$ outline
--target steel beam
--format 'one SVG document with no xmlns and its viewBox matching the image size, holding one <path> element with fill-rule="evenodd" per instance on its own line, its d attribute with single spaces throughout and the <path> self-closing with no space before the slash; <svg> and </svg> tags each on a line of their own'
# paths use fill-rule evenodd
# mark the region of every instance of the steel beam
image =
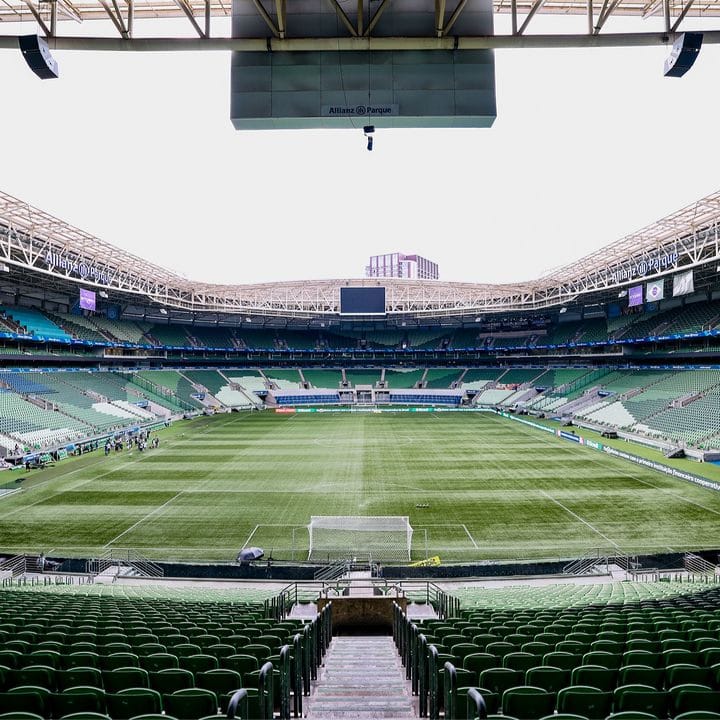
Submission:
<svg viewBox="0 0 720 720">
<path fill-rule="evenodd" d="M 183 12 L 197 33 L 199 37 L 205 39 L 206 37 L 204 31 L 199 25 L 194 15 L 192 6 L 187 3 L 186 0 L 173 0 Z"/>
<path fill-rule="evenodd" d="M 382 0 L 371 19 L 363 35 L 368 36 L 372 33 L 382 14 L 390 3 L 390 0 Z"/>
<path fill-rule="evenodd" d="M 280 39 L 284 39 L 286 35 L 286 5 L 285 0 L 275 0 L 277 20 L 277 26 Z"/>
<path fill-rule="evenodd" d="M 684 5 L 682 10 L 680 14 L 676 20 L 673 24 L 671 28 L 671 32 L 677 32 L 680 24 L 694 4 L 694 0 L 688 0 Z"/>
<path fill-rule="evenodd" d="M 278 28 L 272 18 L 266 10 L 261 1 L 262 0 L 253 0 L 253 3 L 258 13 L 263 19 L 266 24 L 274 35 L 274 37 L 279 38 L 280 34 Z"/>
<path fill-rule="evenodd" d="M 668 46 L 674 42 L 675 34 L 647 32 L 643 33 L 621 33 L 592 35 L 580 34 L 463 36 L 438 38 L 432 37 L 361 37 L 271 39 L 265 38 L 139 38 L 127 39 L 107 37 L 57 37 L 49 39 L 50 49 L 122 52 L 225 51 L 253 52 L 291 51 L 300 52 L 321 51 L 456 50 L 633 47 Z M 0 49 L 18 49 L 18 35 L 0 35 Z M 720 44 L 720 30 L 703 31 L 704 44 Z"/>
<path fill-rule="evenodd" d="M 337 1 L 338 0 L 329 0 L 331 6 L 335 9 L 336 13 L 345 27 L 347 28 L 349 32 L 353 37 L 357 37 L 357 31 L 355 27 L 350 20 L 347 15 Z"/>
<path fill-rule="evenodd" d="M 44 35 L 49 38 L 52 34 L 51 30 L 50 30 L 41 16 L 38 9 L 31 0 L 23 0 L 39 25 L 42 30 Z M 14 45 L 16 49 L 18 46 L 18 41 L 16 36 L 14 39 Z"/>
<path fill-rule="evenodd" d="M 544 5 L 545 0 L 534 0 L 533 4 L 531 8 L 517 32 L 518 35 L 522 35 L 527 28 L 530 22 L 539 9 Z"/>
</svg>

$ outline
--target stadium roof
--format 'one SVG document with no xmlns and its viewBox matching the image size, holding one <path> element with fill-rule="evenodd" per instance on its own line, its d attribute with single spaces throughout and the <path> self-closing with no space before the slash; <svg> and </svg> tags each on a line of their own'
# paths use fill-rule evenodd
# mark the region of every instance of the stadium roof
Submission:
<svg viewBox="0 0 720 720">
<path fill-rule="evenodd" d="M 470 0 L 435 0 L 436 22 L 422 37 L 409 37 L 412 33 L 397 32 L 398 37 L 376 37 L 373 32 L 377 22 L 392 0 L 370 1 L 358 0 L 359 13 L 337 0 L 327 0 L 337 13 L 343 33 L 336 38 L 294 35 L 292 26 L 286 27 L 284 15 L 285 2 L 266 0 L 242 0 L 262 18 L 267 31 L 264 37 L 245 39 L 211 36 L 211 19 L 231 17 L 233 0 L 0 0 L 0 26 L 10 30 L 15 22 L 38 22 L 41 33 L 51 39 L 50 47 L 62 49 L 147 50 L 241 50 L 264 51 L 274 50 L 445 49 L 475 49 L 487 47 L 534 47 L 667 44 L 682 29 L 681 25 L 686 18 L 711 18 L 720 16 L 720 0 L 601 0 L 534 0 L 492 0 L 495 13 L 511 14 L 512 34 L 478 37 L 453 34 L 454 26 Z M 579 15 L 587 18 L 587 32 L 581 33 L 529 34 L 528 28 L 536 14 Z M 194 38 L 176 38 L 161 32 L 150 38 L 136 36 L 135 31 L 143 19 L 186 18 Z M 663 31 L 608 33 L 602 30 L 613 16 L 664 17 Z M 68 21 L 108 20 L 112 22 L 112 37 L 91 37 L 85 32 L 78 38 L 67 32 Z M 16 36 L 3 32 L 0 36 L 0 48 L 16 47 Z M 720 42 L 720 31 L 707 28 L 703 42 Z"/>
<path fill-rule="evenodd" d="M 387 289 L 386 308 L 389 314 L 450 315 L 555 307 L 595 292 L 604 291 L 717 261 L 720 257 L 720 190 L 589 255 L 534 280 L 510 284 L 466 283 L 383 278 L 308 280 L 262 284 L 224 285 L 190 280 L 114 246 L 5 193 L 0 193 L 0 269 L 44 274 L 48 278 L 95 287 L 105 292 L 121 293 L 127 299 L 138 296 L 159 305 L 182 310 L 256 314 L 312 318 L 338 314 L 340 286 L 383 286 Z"/>
</svg>

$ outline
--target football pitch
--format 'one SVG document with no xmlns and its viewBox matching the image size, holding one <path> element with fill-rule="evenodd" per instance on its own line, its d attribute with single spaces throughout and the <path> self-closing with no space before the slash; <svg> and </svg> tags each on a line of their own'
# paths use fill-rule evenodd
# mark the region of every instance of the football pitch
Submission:
<svg viewBox="0 0 720 720">
<path fill-rule="evenodd" d="M 308 553 L 308 525 L 311 515 L 407 515 L 414 530 L 412 560 L 439 554 L 443 562 L 522 558 L 577 557 L 596 547 L 608 553 L 663 552 L 717 547 L 720 524 L 720 494 L 599 453 L 488 413 L 232 414 L 179 422 L 162 436 L 161 448 L 140 453 L 135 450 L 104 457 L 101 451 L 28 476 L 19 492 L 0 497 L 0 551 L 95 557 L 109 549 L 133 548 L 150 558 L 231 562 L 241 547 L 258 545 L 278 560 L 306 561 Z"/>
</svg>

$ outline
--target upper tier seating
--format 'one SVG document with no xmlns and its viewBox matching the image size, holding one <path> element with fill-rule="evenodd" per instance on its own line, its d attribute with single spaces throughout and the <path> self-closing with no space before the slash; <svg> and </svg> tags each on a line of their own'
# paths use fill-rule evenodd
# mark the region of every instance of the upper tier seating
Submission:
<svg viewBox="0 0 720 720">
<path fill-rule="evenodd" d="M 148 345 L 151 343 L 145 335 L 151 328 L 150 324 L 126 320 L 113 320 L 97 315 L 94 319 L 95 324 L 103 331 L 115 338 L 119 341 L 139 345 Z"/>
<path fill-rule="evenodd" d="M 12 306 L 11 307 L 5 306 L 0 309 L 3 312 L 19 325 L 25 328 L 27 333 L 35 336 L 65 341 L 71 341 L 72 337 L 66 332 L 42 313 L 37 310 Z"/>
<path fill-rule="evenodd" d="M 358 370 L 346 370 L 345 375 L 346 379 L 352 387 L 356 387 L 358 385 L 370 385 L 374 387 L 380 380 L 380 370 L 368 370 L 364 371 Z"/>
<path fill-rule="evenodd" d="M 340 385 L 342 381 L 342 376 L 340 370 L 318 369 L 303 369 L 303 374 L 306 380 L 312 387 L 321 388 L 337 389 Z"/>
<path fill-rule="evenodd" d="M 453 369 L 449 370 L 446 368 L 429 368 L 425 376 L 425 387 L 436 389 L 447 389 L 451 387 L 454 382 L 458 381 L 461 374 L 461 370 Z"/>
<path fill-rule="evenodd" d="M 191 345 L 186 326 L 168 325 L 153 325 L 148 332 L 157 343 L 164 346 L 186 347 Z"/>
<path fill-rule="evenodd" d="M 264 370 L 264 373 L 267 378 L 281 389 L 296 389 L 300 386 L 301 380 L 300 375 L 297 369 L 285 369 L 276 368 Z"/>
</svg>

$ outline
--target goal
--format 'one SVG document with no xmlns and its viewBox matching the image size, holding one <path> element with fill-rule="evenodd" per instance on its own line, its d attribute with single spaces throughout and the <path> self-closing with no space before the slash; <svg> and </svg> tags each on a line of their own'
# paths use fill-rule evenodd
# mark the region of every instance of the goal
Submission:
<svg viewBox="0 0 720 720">
<path fill-rule="evenodd" d="M 396 562 L 406 562 L 410 561 L 413 530 L 407 516 L 312 516 L 309 526 L 309 561 L 322 562 L 359 558 L 387 563 Z"/>
</svg>

